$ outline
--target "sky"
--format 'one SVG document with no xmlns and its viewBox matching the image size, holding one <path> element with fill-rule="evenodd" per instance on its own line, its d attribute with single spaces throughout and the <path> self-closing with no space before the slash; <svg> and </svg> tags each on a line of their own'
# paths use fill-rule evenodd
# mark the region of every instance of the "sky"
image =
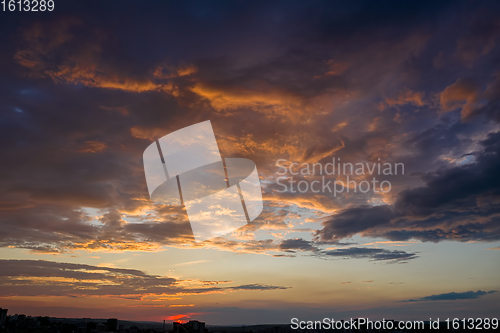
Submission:
<svg viewBox="0 0 500 333">
<path fill-rule="evenodd" d="M 500 311 L 500 3 L 493 1 L 140 1 L 64 1 L 56 1 L 52 12 L 0 12 L 0 308 L 33 316 L 115 318 L 131 320 L 200 320 L 210 324 L 235 324 L 290 323 L 291 319 L 318 320 L 325 318 L 418 319 L 495 317 Z M 200 242 L 195 240 L 184 205 L 154 205 L 149 196 L 143 165 L 143 151 L 156 140 L 176 130 L 210 120 L 222 158 L 246 158 L 256 163 L 262 191 L 263 211 L 255 220 L 228 234 Z M 349 163 L 365 171 L 327 173 L 326 164 Z M 363 190 L 357 185 L 371 183 L 374 177 L 386 187 Z M 329 191 L 322 182 L 336 182 L 339 192 Z"/>
</svg>

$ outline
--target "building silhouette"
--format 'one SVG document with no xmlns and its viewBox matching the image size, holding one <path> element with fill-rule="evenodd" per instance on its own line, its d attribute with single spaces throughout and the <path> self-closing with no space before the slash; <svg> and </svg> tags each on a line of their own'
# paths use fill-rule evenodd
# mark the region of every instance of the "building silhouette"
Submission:
<svg viewBox="0 0 500 333">
<path fill-rule="evenodd" d="M 9 310 L 0 308 L 0 327 L 5 325 L 5 323 L 7 316 L 7 311 Z"/>
<path fill-rule="evenodd" d="M 114 318 L 109 318 L 111 319 L 108 319 L 106 324 L 107 328 L 107 331 L 112 332 L 114 332 L 118 330 L 118 319 Z"/>
<path fill-rule="evenodd" d="M 195 321 L 190 321 L 186 323 L 177 322 L 173 322 L 173 333 L 206 333 L 207 331 L 205 327 L 205 323 L 194 320 Z"/>
</svg>

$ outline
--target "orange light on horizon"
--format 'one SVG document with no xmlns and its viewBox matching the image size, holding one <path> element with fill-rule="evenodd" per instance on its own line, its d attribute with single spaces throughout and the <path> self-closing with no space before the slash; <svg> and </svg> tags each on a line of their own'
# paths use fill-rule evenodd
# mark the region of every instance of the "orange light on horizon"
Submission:
<svg viewBox="0 0 500 333">
<path fill-rule="evenodd" d="M 180 322 L 180 323 L 182 322 L 182 318 L 188 318 L 190 317 L 186 314 L 178 314 L 180 315 L 176 315 L 167 317 L 167 320 L 171 320 Z"/>
</svg>

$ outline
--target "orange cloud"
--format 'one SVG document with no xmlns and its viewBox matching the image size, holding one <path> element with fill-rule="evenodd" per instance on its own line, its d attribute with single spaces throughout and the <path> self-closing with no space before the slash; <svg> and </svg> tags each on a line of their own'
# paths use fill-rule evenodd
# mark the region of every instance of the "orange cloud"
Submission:
<svg viewBox="0 0 500 333">
<path fill-rule="evenodd" d="M 95 240 L 83 243 L 73 243 L 67 246 L 73 250 L 85 250 L 91 252 L 112 252 L 135 251 L 143 251 L 150 252 L 159 251 L 163 250 L 162 246 L 158 244 L 148 242 L 134 241 L 117 241 L 102 239 L 104 240 Z"/>
<path fill-rule="evenodd" d="M 454 83 L 446 88 L 440 95 L 440 103 L 443 112 L 448 112 L 461 107 L 461 115 L 462 119 L 466 119 L 472 115 L 478 104 L 479 89 L 475 82 L 470 79 L 460 78 Z"/>
<path fill-rule="evenodd" d="M 130 129 L 131 135 L 136 138 L 143 139 L 152 140 L 150 141 L 156 140 L 165 135 L 169 132 L 164 129 L 166 128 L 153 127 L 135 126 L 131 128 Z"/>
<path fill-rule="evenodd" d="M 272 201 L 277 202 L 296 205 L 298 207 L 305 208 L 318 211 L 324 213 L 333 213 L 338 208 L 338 204 L 330 198 L 324 195 L 319 194 L 305 193 L 281 193 L 275 192 L 271 194 L 265 194 L 264 199 L 268 201 Z"/>
<path fill-rule="evenodd" d="M 417 106 L 422 106 L 426 104 L 424 101 L 424 92 L 415 92 L 410 90 L 406 90 L 393 97 L 387 98 L 379 104 L 379 110 L 385 110 L 387 106 L 392 107 L 410 104 Z"/>
<path fill-rule="evenodd" d="M 22 42 L 23 46 L 16 51 L 14 59 L 18 64 L 31 70 L 30 76 L 49 77 L 56 83 L 71 84 L 82 84 L 89 87 L 122 90 L 132 92 L 163 91 L 173 94 L 177 93 L 171 82 L 158 82 L 154 79 L 168 78 L 161 75 L 158 69 L 151 73 L 144 73 L 143 77 L 133 77 L 125 70 L 120 69 L 114 64 L 103 59 L 103 44 L 108 42 L 106 33 L 95 32 L 93 36 L 83 39 L 78 37 L 78 46 L 73 45 L 76 39 L 75 35 L 83 25 L 82 21 L 78 19 L 68 18 L 48 24 L 35 23 L 22 33 Z M 197 69 L 192 65 L 186 65 L 174 70 L 175 74 L 167 77 L 185 76 L 195 73 Z"/>
<path fill-rule="evenodd" d="M 300 108 L 302 103 L 301 99 L 297 96 L 280 88 L 270 86 L 264 82 L 256 83 L 252 89 L 246 89 L 239 87 L 219 87 L 205 83 L 199 82 L 192 89 L 192 91 L 209 100 L 212 106 L 219 111 L 228 109 L 232 109 L 240 107 L 251 107 L 266 113 L 285 114 L 290 111 L 297 112 Z M 271 105 L 272 109 L 265 109 Z"/>
<path fill-rule="evenodd" d="M 188 318 L 189 318 L 189 315 L 185 314 L 180 314 L 178 315 L 169 316 L 168 315 L 167 320 L 178 321 L 182 322 L 183 321 L 179 319 Z"/>
<path fill-rule="evenodd" d="M 165 79 L 187 76 L 194 74 L 199 70 L 194 64 L 189 64 L 187 65 L 183 65 L 178 68 L 171 66 L 158 66 L 155 70 L 153 74 L 154 78 Z"/>
<path fill-rule="evenodd" d="M 393 98 L 387 98 L 385 101 L 388 106 L 402 105 L 407 104 L 413 104 L 417 106 L 422 106 L 425 104 L 423 100 L 424 96 L 423 92 L 414 92 L 410 90 L 408 90 Z"/>
<path fill-rule="evenodd" d="M 82 147 L 78 150 L 78 152 L 83 153 L 97 153 L 105 151 L 108 147 L 105 143 L 98 141 L 86 141 Z"/>
<path fill-rule="evenodd" d="M 277 85 L 264 81 L 253 80 L 236 85 L 229 83 L 222 85 L 199 81 L 190 89 L 196 94 L 209 101 L 212 107 L 221 114 L 226 115 L 232 115 L 237 109 L 244 108 L 248 108 L 262 114 L 272 119 L 280 119 L 289 123 L 307 123 L 319 116 L 332 113 L 336 106 L 341 104 L 353 96 L 340 89 L 333 89 L 322 93 L 312 97 L 303 95 L 283 88 Z"/>
</svg>

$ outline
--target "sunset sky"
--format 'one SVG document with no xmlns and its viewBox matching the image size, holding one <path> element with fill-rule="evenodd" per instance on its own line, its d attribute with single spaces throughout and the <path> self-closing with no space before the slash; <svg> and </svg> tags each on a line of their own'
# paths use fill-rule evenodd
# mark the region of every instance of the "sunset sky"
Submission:
<svg viewBox="0 0 500 333">
<path fill-rule="evenodd" d="M 0 12 L 0 308 L 35 316 L 111 318 L 160 321 L 197 319 L 212 324 L 290 323 L 292 317 L 307 320 L 360 317 L 402 319 L 494 317 L 500 313 L 500 7 L 499 1 L 128 1 L 56 0 L 54 12 Z M 143 151 L 155 140 L 177 130 L 207 120 L 211 122 L 222 158 L 250 158 L 258 168 L 264 208 L 259 217 L 231 234 L 201 242 L 195 242 L 184 206 L 153 205 L 148 194 L 143 165 Z M 351 163 L 403 163 L 405 173 L 379 176 L 392 184 L 389 192 L 345 193 L 281 190 L 279 165 L 329 163 L 334 159 Z M 321 175 L 295 175 L 295 181 L 321 180 Z M 346 175 L 326 175 L 327 180 L 346 181 Z M 373 179 L 368 174 L 351 176 L 358 182 Z"/>
</svg>

